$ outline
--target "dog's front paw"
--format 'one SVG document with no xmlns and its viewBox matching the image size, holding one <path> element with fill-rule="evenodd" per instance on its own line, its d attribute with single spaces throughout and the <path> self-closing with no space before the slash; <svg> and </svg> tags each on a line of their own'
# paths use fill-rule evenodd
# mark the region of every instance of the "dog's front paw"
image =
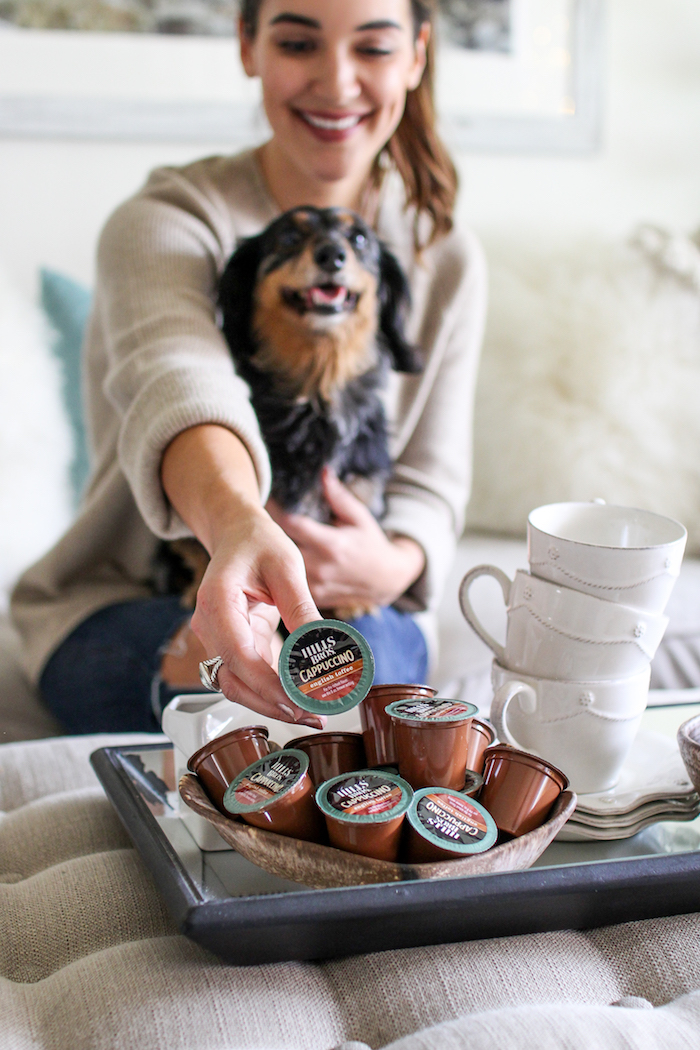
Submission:
<svg viewBox="0 0 700 1050">
<path fill-rule="evenodd" d="M 378 611 L 378 606 L 371 604 L 364 604 L 358 603 L 356 604 L 338 607 L 331 611 L 330 616 L 335 619 L 347 622 L 356 620 L 365 615 L 375 615 Z"/>
</svg>

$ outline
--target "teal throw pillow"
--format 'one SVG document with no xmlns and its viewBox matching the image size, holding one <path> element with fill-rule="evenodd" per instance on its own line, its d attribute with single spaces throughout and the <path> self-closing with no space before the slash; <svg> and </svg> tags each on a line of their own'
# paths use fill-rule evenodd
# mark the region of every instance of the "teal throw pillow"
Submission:
<svg viewBox="0 0 700 1050">
<path fill-rule="evenodd" d="M 85 286 L 62 274 L 45 268 L 40 271 L 41 287 L 41 304 L 55 333 L 53 351 L 61 363 L 63 379 L 63 399 L 74 435 L 74 455 L 70 470 L 71 483 L 76 504 L 79 499 L 88 476 L 89 466 L 82 395 L 82 384 L 81 349 L 86 325 L 91 308 L 92 294 Z"/>
</svg>

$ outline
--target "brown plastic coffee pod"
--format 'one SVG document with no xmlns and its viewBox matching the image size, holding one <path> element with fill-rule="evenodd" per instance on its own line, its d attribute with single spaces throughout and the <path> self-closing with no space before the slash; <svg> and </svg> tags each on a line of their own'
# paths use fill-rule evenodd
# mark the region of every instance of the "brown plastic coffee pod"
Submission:
<svg viewBox="0 0 700 1050">
<path fill-rule="evenodd" d="M 399 700 L 424 697 L 429 698 L 435 696 L 437 690 L 429 686 L 421 684 L 401 683 L 383 684 L 372 685 L 359 710 L 367 759 L 367 763 L 370 767 L 397 764 L 396 748 L 391 720 L 385 711 L 388 705 Z"/>
<path fill-rule="evenodd" d="M 321 732 L 297 738 L 288 742 L 287 747 L 303 751 L 309 757 L 309 775 L 316 786 L 343 773 L 366 768 L 367 764 L 362 734 L 350 733 Z"/>
<path fill-rule="evenodd" d="M 223 796 L 229 784 L 247 767 L 258 759 L 270 753 L 268 730 L 265 726 L 250 726 L 237 729 L 215 738 L 194 753 L 188 760 L 188 769 L 199 777 L 207 794 L 216 807 L 223 813 L 228 815 L 223 805 Z"/>
<path fill-rule="evenodd" d="M 478 710 L 474 704 L 438 697 L 397 701 L 388 706 L 387 713 L 392 721 L 397 750 L 399 773 L 416 790 L 424 787 L 439 786 L 461 791 L 465 783 L 468 733 L 472 717 Z"/>
<path fill-rule="evenodd" d="M 410 863 L 422 863 L 439 860 L 452 859 L 486 851 L 497 841 L 498 829 L 493 818 L 481 804 L 463 794 L 439 787 L 427 787 L 416 792 L 408 812 L 405 827 L 405 856 Z"/>
<path fill-rule="evenodd" d="M 485 751 L 484 774 L 484 783 L 478 798 L 480 803 L 493 817 L 500 832 L 516 837 L 528 833 L 544 823 L 552 806 L 562 791 L 568 789 L 569 781 L 564 773 L 543 759 L 507 745 L 496 745 Z"/>
<path fill-rule="evenodd" d="M 314 801 L 315 788 L 308 773 L 309 760 L 305 753 L 295 749 L 285 748 L 255 762 L 240 774 L 229 786 L 224 796 L 224 808 L 228 814 L 239 815 L 247 823 L 283 835 L 305 840 L 320 841 L 323 837 L 323 820 Z"/>
<path fill-rule="evenodd" d="M 316 792 L 316 802 L 324 816 L 331 844 L 339 849 L 381 860 L 396 861 L 399 852 L 403 820 L 412 798 L 411 787 L 398 776 L 375 770 L 363 770 L 337 777 L 323 784 Z"/>
<path fill-rule="evenodd" d="M 470 726 L 467 739 L 467 761 L 466 768 L 479 773 L 483 772 L 485 750 L 494 743 L 496 736 L 494 728 L 487 722 L 474 718 Z"/>
</svg>

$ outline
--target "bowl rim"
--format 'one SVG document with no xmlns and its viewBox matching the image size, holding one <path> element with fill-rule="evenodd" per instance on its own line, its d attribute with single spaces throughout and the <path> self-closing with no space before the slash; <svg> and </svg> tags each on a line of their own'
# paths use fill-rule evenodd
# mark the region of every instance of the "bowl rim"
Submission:
<svg viewBox="0 0 700 1050">
<path fill-rule="evenodd" d="M 690 735 L 691 728 L 700 730 L 700 712 L 685 721 L 679 727 L 677 733 L 677 739 L 680 743 L 681 740 L 686 741 L 700 750 L 700 731 L 697 737 Z"/>
</svg>

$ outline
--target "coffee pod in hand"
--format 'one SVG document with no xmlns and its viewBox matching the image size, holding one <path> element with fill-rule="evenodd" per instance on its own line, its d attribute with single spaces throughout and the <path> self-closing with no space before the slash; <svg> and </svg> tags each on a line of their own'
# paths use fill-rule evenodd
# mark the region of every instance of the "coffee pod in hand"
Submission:
<svg viewBox="0 0 700 1050">
<path fill-rule="evenodd" d="M 374 658 L 369 644 L 359 631 L 343 621 L 328 619 L 306 624 L 294 631 L 284 642 L 279 659 L 279 672 L 282 685 L 289 698 L 301 708 L 314 714 L 327 715 L 341 714 L 357 706 L 367 695 L 374 677 Z"/>
</svg>

